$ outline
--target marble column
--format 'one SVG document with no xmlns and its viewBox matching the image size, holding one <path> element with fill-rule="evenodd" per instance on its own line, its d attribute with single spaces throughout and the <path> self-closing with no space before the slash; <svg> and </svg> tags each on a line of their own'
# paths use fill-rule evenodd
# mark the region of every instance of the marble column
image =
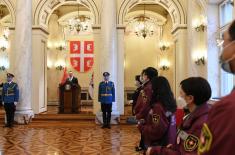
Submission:
<svg viewBox="0 0 235 155">
<path fill-rule="evenodd" d="M 119 117 L 120 114 L 117 102 L 119 101 L 119 99 L 117 95 L 118 89 L 117 84 L 118 86 L 117 79 L 117 73 L 118 75 L 117 64 L 118 57 L 117 50 L 117 31 L 116 26 L 117 28 L 116 21 L 116 12 L 117 14 L 116 7 L 116 0 L 102 0 L 101 19 L 101 43 L 99 55 L 100 60 L 99 63 L 98 72 L 94 74 L 96 75 L 98 79 L 102 79 L 102 73 L 106 71 L 110 73 L 110 80 L 113 81 L 116 89 L 116 95 L 115 93 L 116 98 L 116 102 L 113 103 L 112 110 L 112 116 L 111 123 L 114 124 L 118 123 Z M 102 123 L 102 114 L 98 111 L 97 113 L 96 122 L 100 123 L 101 121 Z"/>
<path fill-rule="evenodd" d="M 116 20 L 116 0 L 102 0 L 102 7 L 101 18 L 102 16 L 101 23 L 101 39 L 102 43 L 101 46 L 100 57 L 103 61 L 100 61 L 100 71 L 102 72 L 98 73 L 102 76 L 102 73 L 106 71 L 110 73 L 111 74 L 110 79 L 110 80 L 114 82 L 115 86 L 117 86 L 117 39 Z M 113 103 L 113 113 L 118 113 L 118 108 L 116 103 L 117 102 Z"/>
<path fill-rule="evenodd" d="M 179 96 L 179 92 L 180 88 L 179 86 L 181 81 L 188 77 L 189 75 L 188 68 L 190 68 L 186 65 L 185 64 L 187 61 L 189 57 L 189 54 L 187 48 L 187 29 L 185 28 L 180 29 L 180 28 L 172 35 L 174 35 L 175 49 L 175 61 L 176 59 L 175 66 L 175 94 L 177 98 Z"/>
<path fill-rule="evenodd" d="M 124 112 L 124 60 L 125 62 L 124 57 L 125 49 L 124 44 L 125 46 L 124 39 L 124 35 L 125 27 L 121 26 L 120 25 L 117 29 L 118 41 L 118 48 L 117 60 L 118 64 L 117 69 L 117 81 L 118 85 L 116 86 L 117 92 L 117 102 L 118 110 L 123 116 Z"/>
<path fill-rule="evenodd" d="M 25 124 L 29 123 L 29 122 L 34 115 L 33 111 L 32 110 L 32 0 L 17 0 L 16 3 L 16 21 L 15 36 L 16 42 L 15 46 L 14 55 L 13 70 L 15 75 L 15 79 L 19 86 L 20 94 L 20 99 L 16 109 L 15 117 L 15 121 L 19 123 L 20 124 Z"/>
<path fill-rule="evenodd" d="M 35 114 L 42 113 L 40 112 L 45 112 L 47 109 L 47 39 L 48 35 L 47 31 L 43 29 L 40 27 L 35 27 L 34 25 L 32 32 L 32 51 L 34 51 L 32 54 L 32 80 L 33 78 L 32 85 L 32 108 Z"/>
<path fill-rule="evenodd" d="M 101 30 L 99 26 L 95 26 L 94 28 L 93 26 L 93 30 L 94 46 L 94 53 L 95 57 L 94 62 L 94 90 L 93 107 L 93 113 L 95 114 L 100 111 L 100 103 L 98 101 L 98 92 L 99 82 L 102 81 L 102 76 L 100 75 L 102 71 L 100 69 L 100 63 L 101 59 L 100 58 L 100 54 L 99 54 L 101 50 Z"/>
</svg>

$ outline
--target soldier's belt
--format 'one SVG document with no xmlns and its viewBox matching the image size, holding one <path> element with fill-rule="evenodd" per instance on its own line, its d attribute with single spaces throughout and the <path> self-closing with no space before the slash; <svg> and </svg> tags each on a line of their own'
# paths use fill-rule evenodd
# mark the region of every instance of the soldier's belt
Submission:
<svg viewBox="0 0 235 155">
<path fill-rule="evenodd" d="M 101 94 L 101 96 L 112 96 L 112 94 Z"/>
<path fill-rule="evenodd" d="M 12 93 L 10 94 L 6 94 L 6 96 L 14 96 L 16 94 Z"/>
</svg>

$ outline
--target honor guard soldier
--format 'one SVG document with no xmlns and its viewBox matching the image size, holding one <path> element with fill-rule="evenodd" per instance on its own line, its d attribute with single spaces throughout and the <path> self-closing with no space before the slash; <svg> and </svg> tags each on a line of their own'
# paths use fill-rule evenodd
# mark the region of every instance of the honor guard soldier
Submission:
<svg viewBox="0 0 235 155">
<path fill-rule="evenodd" d="M 110 74 L 107 72 L 105 72 L 103 73 L 104 81 L 100 82 L 99 86 L 98 99 L 98 100 L 101 104 L 101 108 L 103 115 L 103 124 L 102 128 L 111 128 L 110 125 L 111 116 L 112 108 L 112 102 L 115 102 L 115 90 L 114 83 L 110 81 L 109 82 L 109 78 Z"/>
<path fill-rule="evenodd" d="M 14 75 L 10 73 L 7 73 L 7 83 L 5 83 L 3 84 L 2 97 L 3 102 L 2 102 L 4 106 L 6 114 L 7 122 L 8 123 L 4 126 L 7 127 L 13 127 L 14 119 L 14 115 L 17 103 L 18 103 L 19 97 L 19 89 L 17 83 L 13 82 Z"/>
</svg>

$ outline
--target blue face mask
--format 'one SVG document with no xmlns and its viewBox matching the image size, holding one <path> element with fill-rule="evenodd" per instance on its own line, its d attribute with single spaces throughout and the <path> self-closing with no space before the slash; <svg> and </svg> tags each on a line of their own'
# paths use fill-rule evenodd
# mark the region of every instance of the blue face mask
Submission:
<svg viewBox="0 0 235 155">
<path fill-rule="evenodd" d="M 221 67 L 224 71 L 229 73 L 235 74 L 235 73 L 233 73 L 231 67 L 230 66 L 230 62 L 235 59 L 235 54 L 231 56 L 232 57 L 227 60 L 223 60 L 222 58 L 222 54 L 220 57 L 220 60 L 219 60 Z M 224 48 L 224 50 L 232 44 L 234 42 L 231 43 Z"/>
<path fill-rule="evenodd" d="M 105 81 L 108 81 L 109 79 L 108 75 L 107 77 L 106 75 L 104 78 Z"/>
<path fill-rule="evenodd" d="M 7 77 L 7 82 L 11 82 L 12 80 L 12 78 L 11 77 Z"/>
</svg>

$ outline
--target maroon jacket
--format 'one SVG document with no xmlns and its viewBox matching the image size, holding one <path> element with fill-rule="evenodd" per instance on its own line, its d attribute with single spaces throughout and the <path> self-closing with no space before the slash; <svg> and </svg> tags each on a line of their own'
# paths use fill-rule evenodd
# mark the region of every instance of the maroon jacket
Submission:
<svg viewBox="0 0 235 155">
<path fill-rule="evenodd" d="M 199 152 L 204 155 L 230 155 L 235 154 L 235 124 L 233 119 L 235 118 L 235 89 L 231 94 L 223 98 L 218 102 L 213 105 L 209 114 L 207 122 L 204 126 L 202 132 L 202 137 L 199 139 L 201 140 L 199 148 Z"/>
<path fill-rule="evenodd" d="M 145 118 L 148 112 L 150 107 L 149 106 L 150 100 L 151 102 L 152 94 L 152 85 L 150 81 L 149 81 L 143 85 L 143 89 L 141 91 L 137 100 L 137 102 L 135 108 L 136 119 L 138 120 L 143 119 Z"/>
<path fill-rule="evenodd" d="M 199 140 L 200 135 L 203 124 L 206 122 L 208 115 L 209 109 L 209 105 L 207 104 L 203 104 L 185 118 L 184 119 L 182 126 L 181 124 L 181 128 L 178 132 L 177 137 L 177 144 L 171 148 L 159 147 L 153 147 L 150 154 L 153 155 L 197 155 L 197 151 Z"/>
<path fill-rule="evenodd" d="M 172 143 L 175 141 L 176 137 L 176 123 L 174 115 L 166 117 L 166 111 L 162 105 L 161 103 L 156 103 L 148 112 L 147 116 L 146 117 L 145 123 L 141 125 L 139 125 L 140 132 L 141 132 L 144 138 L 144 142 L 147 146 L 156 145 L 166 145 L 170 143 L 171 141 Z M 172 121 L 171 119 L 172 117 Z"/>
</svg>

